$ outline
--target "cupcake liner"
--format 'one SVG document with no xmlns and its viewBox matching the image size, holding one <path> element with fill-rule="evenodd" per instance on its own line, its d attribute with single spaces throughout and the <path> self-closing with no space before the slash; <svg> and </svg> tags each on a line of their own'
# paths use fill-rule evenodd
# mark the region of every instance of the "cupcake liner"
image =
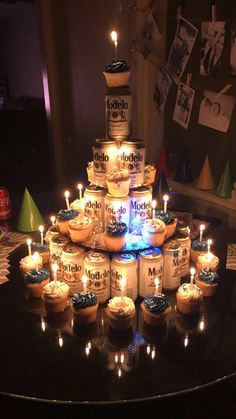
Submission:
<svg viewBox="0 0 236 419">
<path fill-rule="evenodd" d="M 130 71 L 124 71 L 126 72 L 114 73 L 103 72 L 106 81 L 107 87 L 115 87 L 128 86 L 129 83 Z"/>
</svg>

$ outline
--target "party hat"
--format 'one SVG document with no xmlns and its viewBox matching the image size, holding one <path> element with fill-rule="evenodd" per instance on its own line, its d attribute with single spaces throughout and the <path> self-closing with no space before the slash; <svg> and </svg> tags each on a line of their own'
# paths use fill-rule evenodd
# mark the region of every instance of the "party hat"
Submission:
<svg viewBox="0 0 236 419">
<path fill-rule="evenodd" d="M 17 226 L 17 230 L 23 232 L 32 232 L 38 230 L 39 226 L 41 225 L 45 225 L 45 222 L 36 205 L 27 188 L 25 187 L 24 195 L 22 201 Z"/>
<path fill-rule="evenodd" d="M 215 184 L 211 170 L 208 158 L 208 156 L 206 156 L 205 160 L 203 165 L 199 176 L 196 182 L 196 187 L 200 189 L 210 190 L 215 188 Z"/>
<path fill-rule="evenodd" d="M 170 170 L 167 161 L 165 149 L 166 148 L 162 147 L 159 157 L 159 158 L 157 165 L 157 169 L 159 174 L 161 170 L 162 171 L 163 171 L 166 177 L 169 177 L 170 175 Z"/>
<path fill-rule="evenodd" d="M 183 158 L 185 159 L 182 159 L 177 167 L 176 173 L 174 179 L 176 182 L 183 183 L 190 183 L 194 182 L 194 178 L 193 176 L 191 167 L 187 159 Z"/>
<path fill-rule="evenodd" d="M 171 194 L 170 193 L 166 177 L 164 171 L 163 172 L 162 169 L 153 186 L 153 194 L 154 198 L 156 198 L 158 202 L 158 204 L 163 202 L 163 195 L 167 194 Z"/>
<path fill-rule="evenodd" d="M 216 194 L 218 196 L 225 198 L 231 198 L 232 190 L 232 180 L 230 172 L 229 162 L 227 162 L 222 176 L 217 189 Z"/>
</svg>

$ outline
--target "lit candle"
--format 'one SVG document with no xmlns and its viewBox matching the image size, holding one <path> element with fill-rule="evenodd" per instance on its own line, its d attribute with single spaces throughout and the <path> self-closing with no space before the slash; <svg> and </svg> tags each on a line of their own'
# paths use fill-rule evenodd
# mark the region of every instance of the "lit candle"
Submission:
<svg viewBox="0 0 236 419">
<path fill-rule="evenodd" d="M 53 279 L 56 283 L 57 280 L 58 263 L 57 265 L 57 263 L 53 263 L 52 265 L 52 269 Z"/>
<path fill-rule="evenodd" d="M 168 195 L 165 195 L 163 196 L 164 206 L 163 211 L 165 215 L 167 212 L 167 203 L 169 199 Z"/>
<path fill-rule="evenodd" d="M 159 282 L 160 282 L 157 276 L 154 280 L 155 286 L 155 295 L 158 295 Z"/>
<path fill-rule="evenodd" d="M 27 239 L 28 250 L 28 254 L 30 258 L 32 256 L 31 247 L 32 240 L 31 239 Z"/>
<path fill-rule="evenodd" d="M 41 224 L 39 227 L 39 228 L 41 239 L 41 243 L 43 246 L 43 236 L 44 228 Z"/>
<path fill-rule="evenodd" d="M 114 43 L 114 57 L 116 61 L 117 59 L 117 48 L 118 44 L 117 37 L 118 39 L 117 33 L 116 31 L 112 31 L 111 34 L 111 38 Z"/>
<path fill-rule="evenodd" d="M 56 217 L 54 216 L 53 215 L 50 219 L 52 223 L 52 227 L 55 223 Z"/>
<path fill-rule="evenodd" d="M 41 327 L 43 332 L 45 332 L 46 328 L 46 326 L 43 316 L 41 316 Z"/>
<path fill-rule="evenodd" d="M 87 289 L 87 283 L 88 279 L 86 275 L 83 275 L 82 277 L 83 289 L 83 293 L 86 293 Z"/>
<path fill-rule="evenodd" d="M 209 272 L 210 268 L 210 265 L 213 258 L 213 254 L 210 252 L 208 252 L 207 255 L 207 263 L 208 261 L 207 269 Z"/>
<path fill-rule="evenodd" d="M 157 203 L 156 200 L 153 200 L 152 203 L 152 219 L 156 218 L 155 217 L 155 211 Z"/>
<path fill-rule="evenodd" d="M 37 273 L 38 271 L 39 258 L 40 256 L 38 252 L 37 252 L 36 251 L 33 255 L 33 260 L 35 264 L 35 269 Z"/>
<path fill-rule="evenodd" d="M 61 331 L 58 331 L 58 343 L 61 348 L 63 345 L 63 338 L 61 334 Z"/>
<path fill-rule="evenodd" d="M 188 346 L 189 342 L 188 334 L 185 335 L 184 344 L 185 349 L 187 346 Z"/>
<path fill-rule="evenodd" d="M 82 192 L 83 186 L 81 183 L 77 185 L 77 187 L 79 191 L 79 198 L 81 201 L 82 197 Z"/>
<path fill-rule="evenodd" d="M 203 232 L 205 228 L 205 226 L 206 225 L 202 224 L 200 226 L 200 238 L 199 239 L 201 243 L 203 236 Z"/>
<path fill-rule="evenodd" d="M 212 242 L 211 238 L 210 240 L 209 238 L 207 241 L 207 252 L 210 253 L 210 249 Z"/>
<path fill-rule="evenodd" d="M 69 203 L 69 195 L 70 195 L 69 191 L 65 191 L 64 195 L 65 197 L 67 210 L 68 209 L 70 208 Z"/>
<path fill-rule="evenodd" d="M 124 278 L 122 277 L 121 276 L 120 283 L 121 297 L 125 296 L 124 295 L 125 286 L 126 282 Z"/>
<path fill-rule="evenodd" d="M 195 268 L 192 267 L 190 270 L 190 276 L 191 274 L 190 280 L 192 286 L 194 283 Z"/>
</svg>

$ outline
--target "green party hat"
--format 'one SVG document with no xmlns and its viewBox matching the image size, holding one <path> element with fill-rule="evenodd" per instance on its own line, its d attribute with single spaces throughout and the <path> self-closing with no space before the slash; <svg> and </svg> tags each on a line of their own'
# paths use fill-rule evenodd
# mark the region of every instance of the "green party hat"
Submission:
<svg viewBox="0 0 236 419">
<path fill-rule="evenodd" d="M 45 224 L 44 220 L 37 207 L 34 201 L 27 188 L 25 187 L 24 195 L 22 201 L 17 226 L 17 230 L 23 232 L 32 232 L 38 230 L 39 226 L 42 225 L 44 226 Z"/>
<path fill-rule="evenodd" d="M 229 162 L 227 162 L 225 168 L 224 172 L 219 183 L 216 193 L 216 195 L 225 198 L 231 198 L 232 190 L 232 180 L 230 172 Z"/>
</svg>

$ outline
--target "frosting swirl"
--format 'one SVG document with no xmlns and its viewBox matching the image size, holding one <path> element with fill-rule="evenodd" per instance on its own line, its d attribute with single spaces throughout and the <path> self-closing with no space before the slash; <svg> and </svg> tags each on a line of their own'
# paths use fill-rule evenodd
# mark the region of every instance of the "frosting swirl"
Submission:
<svg viewBox="0 0 236 419">
<path fill-rule="evenodd" d="M 167 297 L 163 294 L 156 295 L 154 294 L 150 294 L 144 298 L 144 305 L 146 310 L 152 312 L 150 313 L 154 313 L 158 314 L 161 313 L 166 310 L 169 306 L 169 303 Z"/>
<path fill-rule="evenodd" d="M 174 217 L 171 212 L 167 211 L 165 214 L 163 210 L 156 210 L 155 213 L 156 217 L 161 220 L 166 224 L 170 224 L 174 222 Z"/>
<path fill-rule="evenodd" d="M 114 314 L 120 317 L 123 316 L 128 316 L 133 314 L 135 310 L 135 307 L 133 302 L 131 298 L 125 296 L 123 297 L 113 297 L 110 301 L 109 299 L 108 307 L 109 311 Z"/>
<path fill-rule="evenodd" d="M 37 271 L 34 269 L 31 270 L 26 273 L 25 278 L 25 283 L 28 284 L 35 284 L 40 283 L 45 280 L 49 278 L 49 273 L 45 268 L 41 268 Z"/>
<path fill-rule="evenodd" d="M 211 253 L 210 254 L 210 260 L 207 252 L 203 254 L 199 254 L 196 261 L 196 266 L 200 267 L 200 269 L 206 269 L 208 268 L 215 269 L 217 268 L 219 263 L 219 258 Z"/>
<path fill-rule="evenodd" d="M 196 284 L 187 283 L 183 283 L 179 288 L 177 292 L 180 297 L 186 301 L 193 301 L 197 302 L 197 301 L 202 299 L 203 294 L 201 290 L 197 286 Z"/>
<path fill-rule="evenodd" d="M 28 255 L 26 256 L 20 260 L 20 268 L 26 270 L 30 270 L 34 268 L 35 266 L 35 262 L 37 262 L 39 267 L 41 268 L 43 263 L 42 262 L 42 257 L 39 255 L 38 254 L 36 261 L 34 256 L 30 256 Z"/>
<path fill-rule="evenodd" d="M 77 216 L 78 216 L 78 211 L 74 209 L 63 209 L 59 211 L 57 215 L 57 219 L 60 221 L 66 221 L 71 220 Z"/>
<path fill-rule="evenodd" d="M 163 221 L 157 218 L 153 218 L 155 219 L 147 219 L 144 224 L 143 229 L 148 232 L 151 233 L 160 233 L 165 231 L 165 225 Z"/>
<path fill-rule="evenodd" d="M 191 246 L 193 250 L 200 251 L 207 251 L 207 241 L 205 240 L 199 241 L 201 240 L 197 239 L 193 241 L 192 240 Z"/>
<path fill-rule="evenodd" d="M 69 221 L 69 228 L 71 228 L 75 230 L 79 230 L 89 227 L 87 226 L 91 226 L 92 222 L 88 217 L 84 216 L 83 218 L 74 219 Z"/>
<path fill-rule="evenodd" d="M 50 299 L 55 299 L 59 297 L 64 297 L 68 296 L 69 291 L 69 287 L 66 283 L 58 281 L 53 280 L 46 285 L 44 287 L 43 292 L 46 297 Z"/>
<path fill-rule="evenodd" d="M 199 272 L 198 277 L 198 279 L 208 284 L 217 283 L 219 282 L 219 276 L 216 271 L 212 269 L 206 270 L 207 269 L 203 269 Z"/>
<path fill-rule="evenodd" d="M 112 182 L 117 182 L 122 181 L 129 180 L 129 173 L 128 169 L 127 169 L 123 168 L 125 169 L 116 170 L 112 172 L 107 175 L 107 181 Z"/>
<path fill-rule="evenodd" d="M 107 225 L 106 230 L 108 235 L 116 237 L 118 236 L 122 236 L 126 233 L 128 229 L 126 224 L 123 222 L 116 221 L 112 221 Z"/>
<path fill-rule="evenodd" d="M 123 60 L 113 60 L 111 64 L 110 64 L 105 67 L 105 71 L 109 73 L 118 73 L 122 72 L 129 71 L 129 66 L 127 62 Z"/>
<path fill-rule="evenodd" d="M 78 310 L 83 309 L 94 306 L 97 304 L 97 298 L 95 294 L 91 292 L 87 292 L 85 293 L 78 293 L 73 296 L 71 300 L 72 302 L 73 307 Z"/>
</svg>

